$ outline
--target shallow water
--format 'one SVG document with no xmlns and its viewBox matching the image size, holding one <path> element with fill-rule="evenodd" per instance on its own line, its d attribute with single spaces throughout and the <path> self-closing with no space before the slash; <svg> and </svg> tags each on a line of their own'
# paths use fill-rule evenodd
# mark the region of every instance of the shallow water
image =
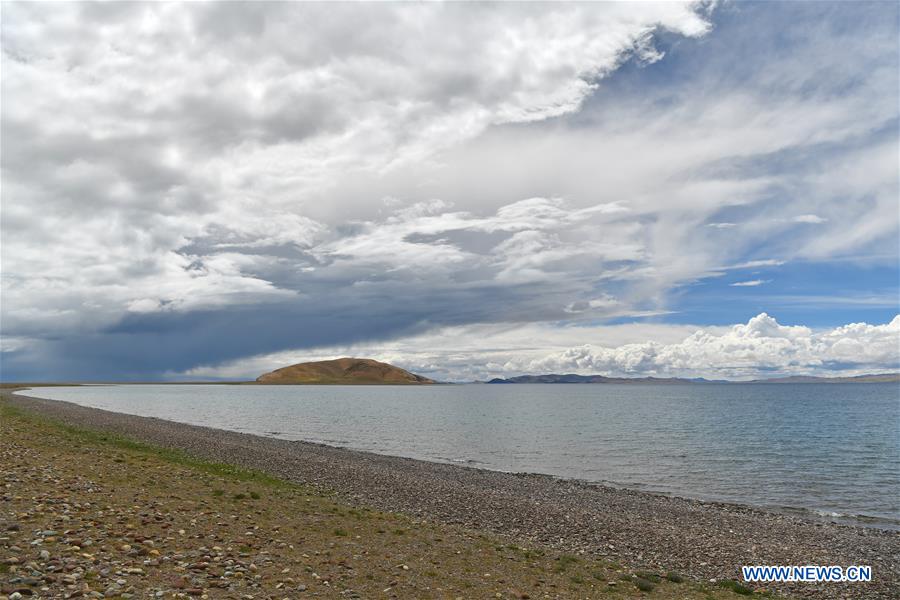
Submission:
<svg viewBox="0 0 900 600">
<path fill-rule="evenodd" d="M 543 473 L 695 498 L 749 504 L 766 508 L 799 510 L 891 528 L 900 526 L 900 386 L 893 384 L 680 385 L 471 385 L 435 386 L 297 386 L 131 385 L 37 388 L 26 394 L 115 411 L 293 440 L 304 440 L 392 455 L 463 464 L 495 470 Z"/>
</svg>

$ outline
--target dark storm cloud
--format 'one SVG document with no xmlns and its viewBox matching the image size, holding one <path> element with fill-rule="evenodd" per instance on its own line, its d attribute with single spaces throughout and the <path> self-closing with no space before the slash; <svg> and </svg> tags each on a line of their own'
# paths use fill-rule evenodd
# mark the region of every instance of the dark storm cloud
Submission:
<svg viewBox="0 0 900 600">
<path fill-rule="evenodd" d="M 162 312 L 129 315 L 101 331 L 59 339 L 44 339 L 32 349 L 5 354 L 3 364 L 20 379 L 40 379 L 48 363 L 53 365 L 58 378 L 64 380 L 92 380 L 105 379 L 152 380 L 197 364 L 197 357 L 202 356 L 205 364 L 214 364 L 246 356 L 286 349 L 298 349 L 390 339 L 420 333 L 433 327 L 495 321 L 502 317 L 517 321 L 561 318 L 565 313 L 547 307 L 563 302 L 567 296 L 563 290 L 536 289 L 532 286 L 486 290 L 478 287 L 424 291 L 411 284 L 373 281 L 366 285 L 364 291 L 317 291 L 307 298 L 285 303 L 274 303 L 264 306 L 229 306 L 214 311 Z"/>
</svg>

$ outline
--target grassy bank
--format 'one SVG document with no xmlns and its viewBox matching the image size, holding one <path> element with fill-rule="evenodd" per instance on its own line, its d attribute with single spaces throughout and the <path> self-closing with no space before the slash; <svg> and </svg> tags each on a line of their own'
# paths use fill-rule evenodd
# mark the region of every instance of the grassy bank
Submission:
<svg viewBox="0 0 900 600">
<path fill-rule="evenodd" d="M 140 443 L 119 436 L 73 427 L 17 409 L 0 400 L 0 595 L 8 597 L 28 590 L 43 597 L 89 597 L 101 591 L 106 597 L 351 598 L 686 598 L 690 599 L 739 598 L 744 589 L 685 581 L 676 573 L 635 572 L 622 565 L 558 552 L 451 526 L 422 522 L 410 517 L 346 505 L 321 492 L 233 466 L 200 461 L 179 452 Z"/>
</svg>

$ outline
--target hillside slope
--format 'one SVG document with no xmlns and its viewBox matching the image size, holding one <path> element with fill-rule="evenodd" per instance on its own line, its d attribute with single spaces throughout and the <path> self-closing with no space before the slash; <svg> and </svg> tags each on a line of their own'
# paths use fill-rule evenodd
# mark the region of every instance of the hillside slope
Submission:
<svg viewBox="0 0 900 600">
<path fill-rule="evenodd" d="M 262 375 L 256 379 L 256 383 L 267 384 L 414 384 L 434 384 L 433 380 L 414 374 L 395 366 L 370 359 L 349 358 L 301 363 L 281 368 Z"/>
</svg>

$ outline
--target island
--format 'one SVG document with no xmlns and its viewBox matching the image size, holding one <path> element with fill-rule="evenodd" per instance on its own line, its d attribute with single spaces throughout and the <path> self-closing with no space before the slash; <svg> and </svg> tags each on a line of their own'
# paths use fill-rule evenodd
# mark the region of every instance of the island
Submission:
<svg viewBox="0 0 900 600">
<path fill-rule="evenodd" d="M 338 358 L 340 359 L 300 363 L 277 369 L 259 376 L 255 382 L 259 384 L 271 384 L 294 385 L 300 384 L 335 385 L 376 385 L 380 384 L 397 385 L 421 385 L 437 383 L 432 380 L 387 363 L 365 358 Z"/>
</svg>

